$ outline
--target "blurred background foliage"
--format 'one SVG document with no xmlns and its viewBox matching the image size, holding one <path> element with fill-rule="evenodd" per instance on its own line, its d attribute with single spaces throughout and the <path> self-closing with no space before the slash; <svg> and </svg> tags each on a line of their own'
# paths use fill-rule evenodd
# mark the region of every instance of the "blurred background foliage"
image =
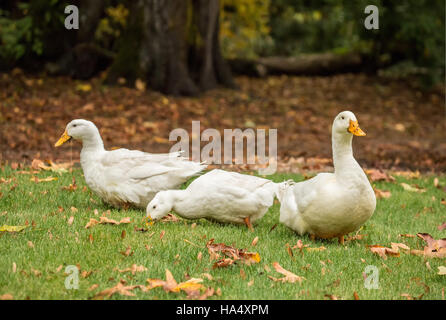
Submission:
<svg viewBox="0 0 446 320">
<path fill-rule="evenodd" d="M 263 0 L 220 0 L 220 38 L 223 55 L 227 58 L 255 59 L 259 57 L 276 56 L 298 56 L 304 53 L 322 53 L 327 52 L 338 53 L 359 52 L 367 62 L 368 68 L 388 77 L 400 77 L 415 76 L 425 84 L 429 85 L 444 81 L 445 55 L 445 0 L 439 0 Z M 2 0 L 0 7 L 0 69 L 10 69 L 17 66 L 31 68 L 41 65 L 35 61 L 50 61 L 58 58 L 76 42 L 76 36 L 62 27 L 65 18 L 64 9 L 67 4 L 79 4 L 79 0 L 70 1 L 58 0 Z M 124 0 L 105 0 L 104 9 L 94 33 L 94 43 L 105 51 L 116 52 L 116 41 L 121 35 L 131 17 L 129 13 L 129 2 Z M 379 30 L 365 30 L 364 25 L 365 14 L 364 8 L 371 4 L 377 5 L 380 10 Z"/>
</svg>

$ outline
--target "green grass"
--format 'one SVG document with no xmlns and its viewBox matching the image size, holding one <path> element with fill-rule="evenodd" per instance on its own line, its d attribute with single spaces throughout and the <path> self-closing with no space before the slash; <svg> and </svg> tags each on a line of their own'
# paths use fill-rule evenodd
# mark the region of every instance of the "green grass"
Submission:
<svg viewBox="0 0 446 320">
<path fill-rule="evenodd" d="M 413 296 L 424 294 L 423 299 L 441 299 L 442 288 L 446 287 L 446 277 L 437 275 L 437 267 L 446 263 L 440 259 L 430 259 L 402 253 L 400 257 L 390 257 L 384 260 L 371 252 L 366 246 L 378 244 L 389 246 L 391 242 L 402 242 L 414 249 L 423 249 L 422 240 L 415 238 L 400 238 L 399 234 L 429 233 L 436 239 L 445 237 L 445 231 L 439 232 L 436 227 L 446 220 L 446 206 L 439 202 L 446 194 L 433 186 L 433 175 L 410 181 L 399 176 L 396 183 L 376 183 L 377 188 L 391 190 L 392 196 L 388 199 L 379 199 L 375 213 L 359 233 L 367 235 L 363 240 L 347 242 L 343 247 L 335 241 L 312 241 L 306 236 L 300 237 L 282 224 L 270 231 L 279 220 L 279 204 L 275 204 L 266 216 L 255 225 L 255 231 L 251 232 L 241 226 L 213 223 L 205 220 L 156 223 L 145 233 L 134 231 L 134 227 L 146 227 L 142 221 L 145 212 L 138 210 L 118 210 L 109 208 L 87 189 L 80 169 L 61 175 L 57 181 L 36 183 L 31 181 L 29 174 L 20 174 L 8 167 L 1 167 L 0 177 L 14 180 L 9 183 L 0 183 L 0 225 L 23 225 L 28 222 L 30 227 L 19 233 L 0 233 L 0 295 L 8 293 L 16 299 L 88 299 L 100 291 L 113 286 L 122 278 L 129 284 L 145 284 L 147 278 L 164 278 L 166 268 L 172 272 L 177 281 L 184 281 L 186 275 L 200 278 L 202 273 L 211 273 L 213 280 L 204 279 L 204 285 L 221 289 L 221 295 L 209 299 L 324 299 L 326 295 L 334 295 L 343 299 L 352 299 L 355 291 L 361 299 L 406 299 L 400 294 L 407 293 Z M 214 270 L 205 245 L 210 238 L 258 253 L 262 256 L 260 263 L 248 266 L 241 264 Z M 185 294 L 166 293 L 160 287 L 147 292 L 134 289 L 135 297 L 115 295 L 110 299 L 185 299 Z M 96 208 L 100 214 L 110 209 L 112 218 L 117 220 L 129 216 L 133 223 L 124 225 L 97 225 L 90 229 L 83 228 L 90 218 L 99 218 L 93 214 Z M 93 271 L 87 278 L 80 277 L 79 290 L 67 290 L 64 285 L 65 277 L 64 270 L 67 265 L 80 265 L 82 271 Z M 301 284 L 272 282 L 267 276 L 281 277 L 271 266 L 277 260 L 284 268 L 306 278 Z M 379 290 L 369 290 L 364 287 L 363 271 L 367 265 L 375 265 L 379 271 Z M 325 246 L 325 251 L 305 251 L 303 256 L 295 249 L 293 258 L 287 253 L 286 244 L 294 245 L 299 239 L 313 247 Z M 404 191 L 399 182 L 415 183 L 429 191 L 421 194 Z M 114 268 L 125 269 L 133 264 L 144 265 L 149 271 L 134 274 L 117 272 Z M 302 180 L 301 176 L 289 174 L 277 174 L 269 178 L 278 181 L 287 179 Z M 73 173 L 79 186 L 75 192 L 61 189 L 71 183 Z M 127 257 L 121 254 L 129 245 L 134 253 Z M 250 243 L 257 235 L 260 241 L 254 248 Z M 42 172 L 37 177 L 46 177 L 55 173 Z M 439 183 L 446 185 L 446 177 L 442 176 Z M 67 222 L 70 216 L 75 216 L 71 226 Z M 91 291 L 87 289 L 98 283 L 98 288 Z M 33 269 L 41 271 L 41 276 L 33 274 Z M 246 273 L 245 279 L 241 277 L 241 268 Z M 120 238 L 123 230 L 127 232 L 125 238 Z M 202 260 L 197 259 L 198 252 L 202 252 Z M 73 213 L 70 207 L 75 207 L 79 210 Z M 35 245 L 32 249 L 28 244 L 29 240 Z M 166 234 L 160 239 L 162 230 Z M 17 267 L 13 273 L 13 262 Z M 90 233 L 94 240 L 89 242 Z M 152 246 L 148 251 L 145 245 Z M 185 239 L 197 245 L 189 244 Z M 426 265 L 428 260 L 431 270 Z"/>
</svg>

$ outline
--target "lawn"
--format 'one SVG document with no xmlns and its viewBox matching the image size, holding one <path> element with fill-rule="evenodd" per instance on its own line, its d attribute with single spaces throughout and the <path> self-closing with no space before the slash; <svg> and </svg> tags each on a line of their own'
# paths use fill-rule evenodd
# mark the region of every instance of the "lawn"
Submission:
<svg viewBox="0 0 446 320">
<path fill-rule="evenodd" d="M 440 201 L 446 197 L 445 191 L 434 186 L 434 176 L 422 176 L 416 179 L 396 175 L 396 182 L 373 182 L 378 189 L 391 191 L 391 198 L 377 200 L 377 208 L 373 216 L 358 233 L 365 236 L 361 239 L 348 241 L 343 247 L 336 241 L 311 240 L 306 236 L 299 236 L 279 223 L 279 203 L 274 205 L 263 219 L 256 223 L 254 233 L 242 226 L 217 224 L 203 220 L 192 221 L 180 219 L 176 222 L 159 222 L 147 227 L 143 219 L 145 213 L 140 210 L 116 210 L 104 204 L 85 187 L 82 171 L 78 168 L 60 175 L 53 172 L 25 173 L 3 165 L 0 172 L 0 225 L 29 225 L 25 230 L 15 233 L 0 232 L 0 296 L 9 294 L 15 299 L 90 299 L 102 290 L 113 287 L 123 278 L 128 285 L 145 285 L 148 278 L 165 279 L 165 269 L 170 270 L 177 281 L 186 281 L 188 277 L 203 278 L 205 286 L 214 288 L 219 294 L 208 299 L 354 299 L 355 295 L 361 299 L 405 299 L 409 296 L 427 299 L 442 299 L 446 285 L 446 276 L 438 275 L 438 267 L 445 264 L 444 259 L 422 257 L 401 251 L 400 256 L 384 259 L 371 251 L 368 245 L 383 245 L 390 248 L 391 242 L 404 243 L 412 249 L 423 250 L 423 239 L 398 236 L 404 234 L 430 233 L 435 239 L 445 238 L 445 232 L 436 227 L 446 221 L 446 205 Z M 237 263 L 227 267 L 214 269 L 205 244 L 210 239 L 260 254 L 261 262 L 250 265 Z M 131 291 L 135 296 L 112 295 L 109 299 L 186 299 L 186 293 L 165 292 L 161 287 L 143 292 L 139 288 Z M 274 282 L 267 275 L 277 278 L 283 277 L 273 269 L 273 262 L 278 262 L 283 268 L 305 278 L 301 283 Z M 79 289 L 66 290 L 65 285 L 65 268 L 68 264 L 80 267 Z M 379 289 L 367 289 L 364 285 L 364 272 L 367 265 L 376 266 L 379 272 Z M 118 221 L 126 216 L 131 218 L 131 224 L 85 226 L 92 217 L 97 219 L 108 210 L 107 217 Z M 302 176 L 290 174 L 277 174 L 268 178 L 278 181 L 287 179 L 302 180 Z M 425 193 L 411 192 L 403 189 L 401 182 L 427 189 Z M 324 248 L 317 250 L 286 249 L 288 244 L 291 248 L 300 240 L 311 248 Z M 119 271 L 130 267 L 134 264 L 146 267 L 146 271 L 134 273 Z M 56 176 L 57 180 L 37 182 L 29 178 L 34 176 L 41 178 Z M 77 185 L 77 189 L 62 188 L 70 185 L 74 175 Z M 446 176 L 439 176 L 439 185 L 446 186 Z M 145 232 L 136 231 L 134 227 L 149 229 Z M 254 247 L 251 242 L 258 236 L 258 242 Z"/>
</svg>

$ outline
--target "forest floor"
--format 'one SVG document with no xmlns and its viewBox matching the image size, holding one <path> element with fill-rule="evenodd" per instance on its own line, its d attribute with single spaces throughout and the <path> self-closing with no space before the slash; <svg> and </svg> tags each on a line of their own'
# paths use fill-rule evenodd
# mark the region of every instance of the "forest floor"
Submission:
<svg viewBox="0 0 446 320">
<path fill-rule="evenodd" d="M 249 128 L 278 129 L 279 170 L 301 173 L 308 168 L 317 170 L 326 165 L 331 166 L 331 124 L 335 115 L 344 110 L 350 110 L 354 112 L 367 136 L 354 141 L 355 156 L 363 167 L 444 172 L 446 168 L 446 121 L 444 88 L 421 92 L 404 81 L 390 81 L 359 74 L 350 74 L 327 77 L 304 77 L 272 76 L 261 79 L 237 77 L 238 90 L 220 89 L 209 91 L 196 98 L 166 96 L 145 89 L 141 82 L 131 88 L 123 86 L 111 87 L 102 85 L 99 77 L 87 82 L 61 77 L 52 78 L 26 75 L 17 69 L 8 74 L 0 74 L 0 161 L 31 163 L 34 158 L 57 160 L 79 159 L 80 143 L 72 143 L 72 148 L 64 147 L 57 149 L 53 146 L 70 120 L 77 118 L 92 120 L 99 128 L 107 148 L 118 147 L 135 148 L 151 152 L 167 152 L 174 143 L 168 141 L 169 133 L 176 128 L 183 128 L 190 132 L 192 120 L 200 120 L 201 129 L 214 128 L 223 133 L 224 128 Z"/>
</svg>

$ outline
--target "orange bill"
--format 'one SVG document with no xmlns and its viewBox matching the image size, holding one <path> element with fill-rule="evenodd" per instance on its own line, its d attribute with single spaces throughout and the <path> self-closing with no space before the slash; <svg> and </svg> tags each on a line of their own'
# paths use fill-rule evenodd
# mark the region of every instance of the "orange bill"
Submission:
<svg viewBox="0 0 446 320">
<path fill-rule="evenodd" d="M 59 147 L 60 146 L 71 139 L 72 137 L 68 135 L 66 129 L 65 131 L 60 138 L 55 144 L 55 147 Z"/>
<path fill-rule="evenodd" d="M 359 126 L 358 121 L 354 121 L 350 120 L 350 125 L 348 129 L 349 132 L 356 136 L 365 136 L 366 134 Z"/>
</svg>

